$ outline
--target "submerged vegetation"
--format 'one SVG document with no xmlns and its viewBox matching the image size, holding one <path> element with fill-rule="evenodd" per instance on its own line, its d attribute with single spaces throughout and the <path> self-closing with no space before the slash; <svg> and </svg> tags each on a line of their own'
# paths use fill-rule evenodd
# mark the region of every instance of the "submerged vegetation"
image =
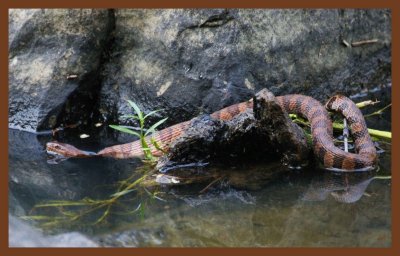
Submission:
<svg viewBox="0 0 400 256">
<path fill-rule="evenodd" d="M 31 212 L 37 215 L 24 216 L 23 219 L 38 221 L 43 228 L 66 227 L 70 227 L 76 225 L 96 225 L 106 223 L 107 218 L 112 214 L 123 215 L 130 215 L 137 214 L 141 217 L 144 217 L 146 205 L 155 199 L 164 200 L 157 195 L 161 192 L 149 190 L 157 183 L 148 183 L 152 170 L 146 164 L 140 168 L 136 169 L 133 175 L 113 185 L 113 187 L 117 187 L 116 191 L 109 196 L 109 198 L 101 199 L 84 198 L 80 200 L 51 200 L 35 205 Z"/>
</svg>

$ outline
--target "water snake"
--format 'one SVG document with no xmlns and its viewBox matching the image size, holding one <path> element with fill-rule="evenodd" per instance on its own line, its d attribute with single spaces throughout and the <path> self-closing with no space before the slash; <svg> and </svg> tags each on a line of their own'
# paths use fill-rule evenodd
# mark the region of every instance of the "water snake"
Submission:
<svg viewBox="0 0 400 256">
<path fill-rule="evenodd" d="M 323 164 L 325 168 L 337 171 L 360 171 L 369 170 L 374 167 L 377 161 L 377 153 L 373 142 L 368 132 L 365 121 L 361 112 L 352 100 L 342 95 L 337 95 L 329 99 L 325 107 L 318 101 L 311 97 L 297 94 L 278 96 L 276 98 L 279 105 L 288 113 L 293 113 L 298 114 L 304 117 L 310 122 L 314 153 Z M 93 154 L 80 150 L 70 145 L 57 142 L 49 142 L 46 146 L 48 152 L 56 153 L 68 157 L 89 157 L 94 155 L 99 156 L 118 158 L 124 158 L 143 157 L 143 151 L 139 140 L 133 142 L 109 147 L 105 148 L 97 153 Z M 327 110 L 341 113 L 347 120 L 355 145 L 356 153 L 346 152 L 334 145 L 332 123 Z M 168 150 L 169 145 L 180 136 L 184 133 L 185 129 L 190 125 L 190 121 L 185 121 L 156 132 L 153 137 L 164 151 Z M 229 120 L 238 114 L 253 106 L 252 100 L 240 103 L 222 109 L 211 114 L 211 117 L 222 120 Z M 150 137 L 146 137 L 154 155 L 160 155 L 162 152 L 156 149 L 150 142 Z"/>
</svg>

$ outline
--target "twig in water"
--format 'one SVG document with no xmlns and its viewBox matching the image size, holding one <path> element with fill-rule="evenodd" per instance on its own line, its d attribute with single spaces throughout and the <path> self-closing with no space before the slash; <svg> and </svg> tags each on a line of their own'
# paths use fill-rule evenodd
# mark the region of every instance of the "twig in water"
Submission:
<svg viewBox="0 0 400 256">
<path fill-rule="evenodd" d="M 351 45 L 344 39 L 343 38 L 342 43 L 347 47 L 351 47 Z"/>
<path fill-rule="evenodd" d="M 367 100 L 365 101 L 361 101 L 363 102 L 356 103 L 356 105 L 358 108 L 362 108 L 370 105 L 374 105 L 378 103 L 379 103 L 381 102 L 377 100 L 373 101 L 371 100 Z"/>
<path fill-rule="evenodd" d="M 345 117 L 343 120 L 343 127 L 344 125 L 343 129 L 344 143 L 344 151 L 347 152 L 348 152 L 348 142 L 349 132 L 347 124 L 347 121 Z"/>
<path fill-rule="evenodd" d="M 376 115 L 381 115 L 383 112 L 385 110 L 390 107 L 391 107 L 392 103 L 390 103 L 390 104 L 381 109 L 378 110 L 370 114 L 364 115 L 365 118 L 370 117 Z"/>
<path fill-rule="evenodd" d="M 219 177 L 210 183 L 203 189 L 199 192 L 201 194 L 205 192 L 214 184 L 218 181 L 222 179 L 224 176 L 221 176 Z"/>
<path fill-rule="evenodd" d="M 78 122 L 75 124 L 66 125 L 65 127 L 58 127 L 52 130 L 52 134 L 54 137 L 56 133 L 65 129 L 66 128 L 75 128 L 81 124 L 82 123 Z"/>
<path fill-rule="evenodd" d="M 369 134 L 375 137 L 380 138 L 391 139 L 391 132 L 387 131 L 382 131 L 368 128 L 368 130 Z M 343 129 L 343 124 L 339 123 L 333 122 L 333 128 L 336 129 Z"/>
<path fill-rule="evenodd" d="M 378 39 L 373 39 L 369 40 L 365 40 L 361 41 L 353 42 L 350 44 L 354 47 L 361 46 L 361 45 L 368 44 L 377 43 L 378 41 Z"/>
<path fill-rule="evenodd" d="M 193 163 L 177 165 L 171 164 L 173 165 L 168 165 L 164 166 L 159 169 L 159 172 L 163 173 L 167 173 L 168 171 L 180 168 L 186 168 L 199 167 L 203 167 L 209 164 L 207 163 L 199 162 L 197 163 Z"/>
</svg>

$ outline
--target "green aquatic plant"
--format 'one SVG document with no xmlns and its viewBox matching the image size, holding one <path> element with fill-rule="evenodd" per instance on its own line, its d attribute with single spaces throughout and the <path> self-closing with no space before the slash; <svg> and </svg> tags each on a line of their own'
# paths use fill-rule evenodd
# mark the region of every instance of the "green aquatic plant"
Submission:
<svg viewBox="0 0 400 256">
<path fill-rule="evenodd" d="M 158 144 L 152 137 L 153 134 L 160 125 L 165 122 L 169 118 L 165 118 L 160 120 L 151 126 L 147 130 L 145 127 L 145 123 L 147 118 L 162 110 L 155 110 L 150 112 L 146 114 L 139 108 L 137 104 L 132 101 L 127 100 L 128 104 L 131 106 L 135 113 L 134 115 L 124 115 L 120 118 L 131 118 L 139 122 L 139 128 L 131 128 L 126 126 L 116 125 L 109 125 L 110 127 L 119 131 L 127 133 L 135 136 L 139 138 L 141 145 L 145 158 L 145 160 L 154 161 L 154 157 L 149 146 L 149 143 L 153 145 L 156 149 L 162 151 L 161 147 Z M 146 141 L 149 139 L 151 141 Z"/>
<path fill-rule="evenodd" d="M 92 226 L 106 223 L 107 218 L 112 215 L 124 215 L 124 216 L 137 214 L 140 218 L 144 218 L 146 206 L 156 199 L 166 201 L 159 197 L 160 192 L 157 191 L 158 184 L 151 177 L 153 169 L 145 165 L 140 168 L 131 176 L 113 185 L 117 189 L 108 198 L 100 199 L 94 199 L 86 197 L 80 200 L 50 200 L 35 205 L 31 211 L 31 215 L 21 217 L 24 219 L 37 221 L 42 228 L 71 228 L 71 226 Z"/>
</svg>

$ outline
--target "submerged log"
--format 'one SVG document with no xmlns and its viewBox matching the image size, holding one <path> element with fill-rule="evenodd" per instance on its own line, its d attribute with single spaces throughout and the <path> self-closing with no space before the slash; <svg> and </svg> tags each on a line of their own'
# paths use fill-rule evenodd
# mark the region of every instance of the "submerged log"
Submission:
<svg viewBox="0 0 400 256">
<path fill-rule="evenodd" d="M 294 166 L 298 166 L 307 163 L 307 159 L 310 151 L 306 138 L 302 129 L 292 122 L 287 113 L 278 104 L 273 94 L 266 89 L 263 89 L 253 97 L 253 109 L 248 109 L 242 113 L 227 121 L 218 120 L 206 115 L 193 119 L 189 127 L 182 136 L 173 143 L 167 155 L 160 159 L 158 166 L 159 170 L 177 163 L 209 162 L 230 164 L 238 162 L 273 161 L 280 160 L 289 165 Z"/>
<path fill-rule="evenodd" d="M 255 118 L 257 121 L 257 128 L 260 133 L 268 135 L 268 143 L 282 154 L 284 162 L 296 166 L 304 164 L 309 156 L 310 150 L 303 130 L 290 119 L 288 115 L 280 106 L 277 102 L 274 95 L 265 88 L 255 95 L 254 99 L 253 110 Z"/>
</svg>

